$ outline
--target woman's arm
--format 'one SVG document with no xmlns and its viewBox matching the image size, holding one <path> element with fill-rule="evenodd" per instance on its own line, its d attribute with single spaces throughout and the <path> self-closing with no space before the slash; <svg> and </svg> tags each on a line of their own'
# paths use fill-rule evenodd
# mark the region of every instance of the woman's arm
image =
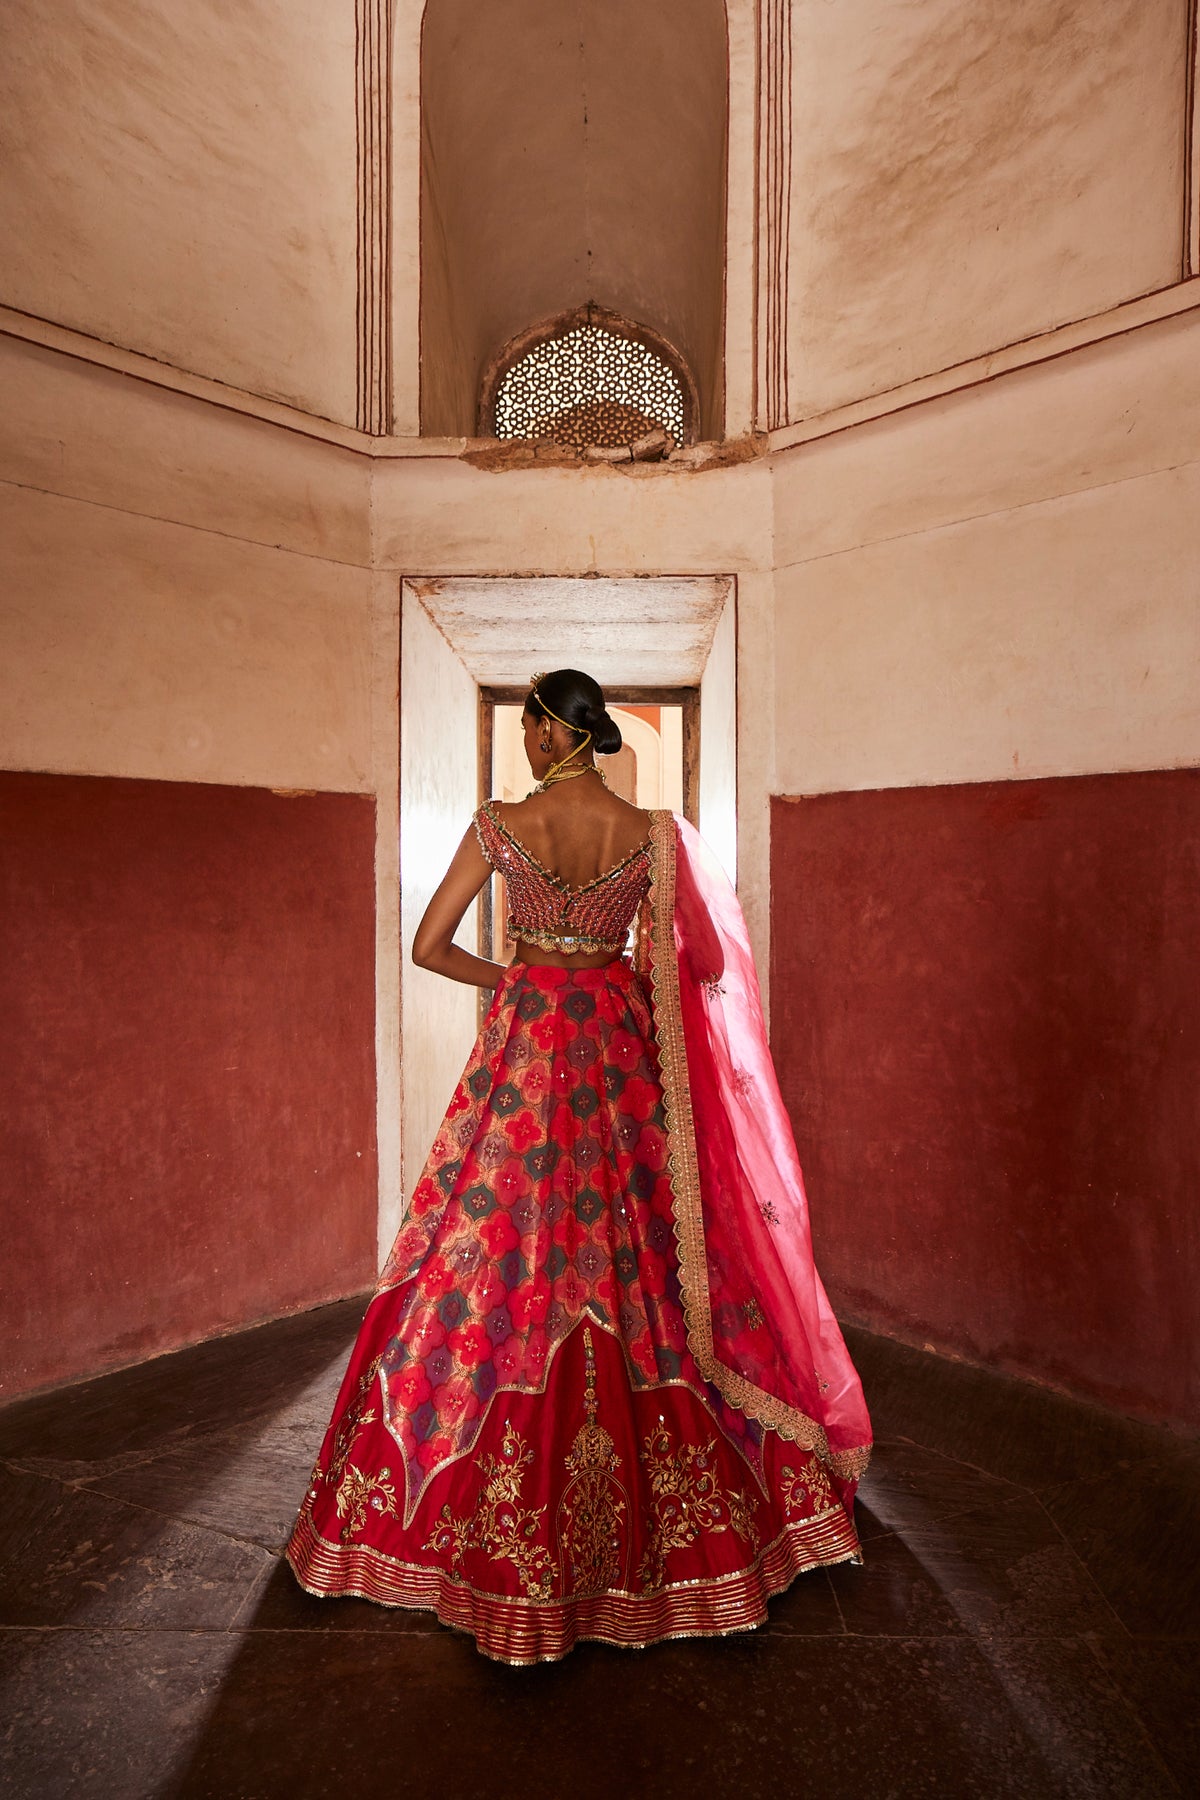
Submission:
<svg viewBox="0 0 1200 1800">
<path fill-rule="evenodd" d="M 452 940 L 471 902 L 481 890 L 491 872 L 491 866 L 480 850 L 473 826 L 467 830 L 441 883 L 433 895 L 417 928 L 411 954 L 416 965 L 457 981 L 487 989 L 495 988 L 506 966 L 476 956 L 454 944 Z"/>
</svg>

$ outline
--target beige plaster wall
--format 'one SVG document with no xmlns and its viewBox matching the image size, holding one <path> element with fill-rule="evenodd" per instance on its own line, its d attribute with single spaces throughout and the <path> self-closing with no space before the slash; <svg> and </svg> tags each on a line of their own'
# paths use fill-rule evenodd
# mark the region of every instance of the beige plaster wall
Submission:
<svg viewBox="0 0 1200 1800">
<path fill-rule="evenodd" d="M 0 240 L 6 244 L 0 302 L 188 369 L 341 421 L 354 422 L 356 358 L 355 16 L 353 6 L 324 6 L 320 0 L 245 0 L 235 8 L 204 0 L 185 5 L 168 0 L 7 0 L 0 12 Z"/>
<path fill-rule="evenodd" d="M 780 456 L 776 461 L 775 787 L 787 793 L 1174 766 L 1200 761 L 1200 436 L 1196 429 L 1200 320 L 1193 314 Z"/>
<path fill-rule="evenodd" d="M 478 1029 L 478 990 L 412 966 L 410 954 L 416 927 L 478 805 L 477 688 L 414 594 L 406 588 L 402 596 L 401 631 L 400 853 L 401 888 L 403 1143 L 404 1198 L 410 1197 Z M 478 949 L 477 907 L 472 905 L 456 939 L 472 952 Z M 381 1228 L 381 1250 L 388 1233 Z"/>
<path fill-rule="evenodd" d="M 377 1237 L 378 1260 L 382 1264 L 399 1225 L 404 1199 L 402 1172 L 403 1124 L 402 1114 L 401 1003 L 403 980 L 400 951 L 401 938 L 399 742 L 400 734 L 399 684 L 401 645 L 399 584 L 386 574 L 372 576 L 373 603 L 372 742 L 372 782 L 376 799 L 376 964 L 375 1033 L 377 1096 L 376 1118 L 379 1174 Z"/>
<path fill-rule="evenodd" d="M 284 548 L 304 556 L 363 567 L 371 562 L 369 462 L 362 454 L 224 407 L 0 332 L 0 480 L 272 547 Z"/>
<path fill-rule="evenodd" d="M 594 300 L 660 332 L 682 353 L 700 388 L 704 436 L 718 431 L 723 411 L 722 317 L 728 52 L 722 0 L 569 0 L 430 0 L 425 13 L 422 53 L 423 164 L 422 207 L 422 428 L 433 434 L 471 433 L 482 366 L 510 337 L 541 320 Z"/>
<path fill-rule="evenodd" d="M 734 695 L 736 738 L 736 843 L 738 888 L 764 992 L 768 998 L 770 925 L 770 796 L 778 790 L 776 775 L 775 678 L 776 585 L 772 570 L 746 569 L 738 573 L 736 593 L 736 691 Z"/>
<path fill-rule="evenodd" d="M 664 467 L 626 474 L 604 467 L 485 473 L 459 461 L 432 458 L 383 461 L 376 466 L 372 486 L 374 549 L 378 564 L 414 574 L 700 574 L 709 575 L 771 565 L 771 483 L 762 461 L 696 475 Z"/>
<path fill-rule="evenodd" d="M 1182 270 L 1188 0 L 922 0 L 795 1 L 793 5 L 791 215 L 787 276 L 789 417 L 804 418 L 951 365 L 1176 281 Z"/>
<path fill-rule="evenodd" d="M 737 599 L 731 596 L 721 615 L 700 684 L 701 742 L 699 785 L 699 827 L 733 883 L 738 881 L 737 658 Z"/>
<path fill-rule="evenodd" d="M 371 788 L 371 587 L 367 571 L 85 501 L 3 483 L 0 487 L 0 639 L 6 703 L 0 715 L 0 766 L 148 778 L 368 792 Z"/>
</svg>

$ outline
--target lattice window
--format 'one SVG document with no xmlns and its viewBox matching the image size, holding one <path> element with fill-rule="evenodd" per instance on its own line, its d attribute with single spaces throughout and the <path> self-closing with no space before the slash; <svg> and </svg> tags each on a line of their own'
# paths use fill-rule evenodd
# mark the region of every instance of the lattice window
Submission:
<svg viewBox="0 0 1200 1800">
<path fill-rule="evenodd" d="M 548 437 L 574 447 L 627 445 L 657 427 L 665 427 L 677 446 L 684 441 L 685 413 L 682 383 L 667 362 L 641 341 L 585 322 L 542 341 L 511 365 L 498 384 L 495 406 L 495 435 L 502 439 Z"/>
</svg>

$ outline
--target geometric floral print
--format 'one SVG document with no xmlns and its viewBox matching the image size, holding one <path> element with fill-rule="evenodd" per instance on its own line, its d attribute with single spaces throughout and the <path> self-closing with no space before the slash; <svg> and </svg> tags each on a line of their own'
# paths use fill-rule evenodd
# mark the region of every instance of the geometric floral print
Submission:
<svg viewBox="0 0 1200 1800">
<path fill-rule="evenodd" d="M 749 1419 L 702 1378 L 686 1341 L 660 1078 L 651 1015 L 639 976 L 621 959 L 595 970 L 513 965 L 503 974 L 476 1047 L 454 1095 L 365 1319 L 287 1553 L 299 1581 L 317 1595 L 359 1594 L 386 1604 L 422 1607 L 471 1632 L 484 1653 L 518 1665 L 560 1656 L 584 1636 L 627 1644 L 747 1628 L 762 1621 L 766 1600 L 804 1569 L 861 1556 L 851 1516 L 852 1489 L 812 1454 Z"/>
<path fill-rule="evenodd" d="M 677 1273 L 665 1126 L 649 1009 L 640 979 L 623 960 L 599 970 L 511 965 L 498 987 L 477 1051 L 456 1090 L 380 1283 L 380 1290 L 411 1282 L 381 1355 L 384 1419 L 403 1459 L 410 1516 L 431 1473 L 470 1449 L 491 1396 L 502 1390 L 540 1391 L 555 1348 L 586 1314 L 623 1343 L 634 1387 L 682 1381 L 706 1393 L 686 1344 Z M 722 1408 L 722 1422 L 752 1461 L 761 1435 L 735 1408 Z"/>
</svg>

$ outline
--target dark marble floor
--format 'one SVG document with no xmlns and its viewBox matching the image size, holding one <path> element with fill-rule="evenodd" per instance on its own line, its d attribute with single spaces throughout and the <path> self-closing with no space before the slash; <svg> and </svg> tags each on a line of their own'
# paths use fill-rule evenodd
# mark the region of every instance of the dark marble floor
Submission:
<svg viewBox="0 0 1200 1800">
<path fill-rule="evenodd" d="M 0 1545 L 0 1792 L 20 1796 L 210 1796 L 240 1800 L 429 1796 L 431 1800 L 519 1800 L 846 1797 L 1150 1797 L 1200 1793 L 1200 1448 L 1027 1386 L 852 1333 L 880 1443 L 858 1505 L 867 1563 L 804 1576 L 772 1606 L 770 1624 L 751 1636 L 662 1645 L 640 1653 L 583 1645 L 562 1664 L 518 1671 L 491 1663 L 424 1616 L 305 1597 L 279 1558 L 361 1308 L 349 1302 L 11 1407 L 0 1415 L 0 1465 L 5 1527 Z"/>
</svg>

